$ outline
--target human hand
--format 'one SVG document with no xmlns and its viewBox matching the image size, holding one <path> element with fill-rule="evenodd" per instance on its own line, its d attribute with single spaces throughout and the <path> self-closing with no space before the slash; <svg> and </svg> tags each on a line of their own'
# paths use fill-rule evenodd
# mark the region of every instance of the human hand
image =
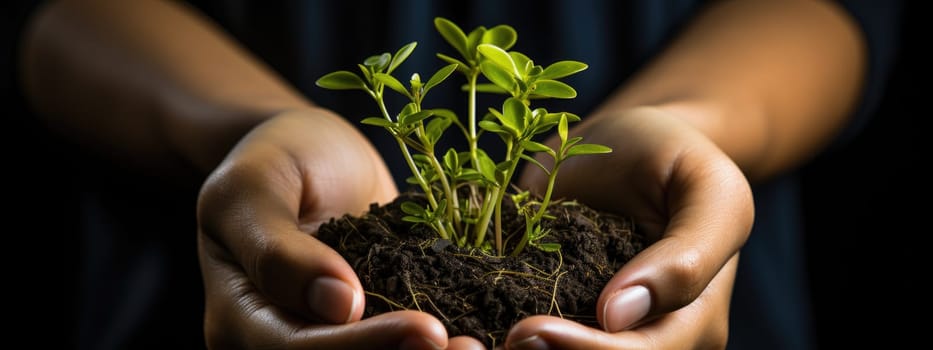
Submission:
<svg viewBox="0 0 933 350">
<path fill-rule="evenodd" d="M 481 347 L 477 341 L 460 337 L 449 340 L 442 324 L 429 314 L 411 311 L 392 312 L 361 320 L 365 300 L 362 288 L 354 272 L 339 254 L 312 236 L 322 222 L 347 213 L 360 214 L 373 202 L 384 203 L 396 198 L 397 191 L 385 165 L 371 145 L 345 121 L 325 110 L 310 109 L 284 113 L 261 124 L 239 142 L 203 185 L 198 203 L 198 245 L 206 302 L 204 330 L 208 348 L 274 348 L 405 349 L 474 348 Z"/>
<path fill-rule="evenodd" d="M 613 153 L 597 156 L 574 157 L 561 166 L 555 197 L 572 197 L 596 208 L 630 215 L 652 243 L 619 270 L 604 288 L 597 302 L 597 319 L 604 330 L 598 330 L 555 317 L 535 316 L 522 321 L 513 327 L 506 341 L 508 349 L 540 349 L 534 345 L 547 344 L 549 349 L 585 349 L 658 348 L 664 349 L 725 348 L 728 332 L 728 310 L 738 257 L 738 251 L 748 237 L 754 216 L 754 208 L 749 184 L 737 166 L 704 135 L 677 117 L 661 109 L 638 108 L 586 121 L 571 132 L 589 142 L 607 145 L 613 149 Z M 531 188 L 542 188 L 547 179 L 534 168 L 527 168 L 523 175 L 522 184 Z"/>
</svg>

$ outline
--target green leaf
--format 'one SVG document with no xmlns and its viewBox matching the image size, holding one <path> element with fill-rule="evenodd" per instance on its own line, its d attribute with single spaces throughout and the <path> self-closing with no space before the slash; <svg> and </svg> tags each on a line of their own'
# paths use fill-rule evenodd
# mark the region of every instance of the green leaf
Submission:
<svg viewBox="0 0 933 350">
<path fill-rule="evenodd" d="M 567 112 L 560 112 L 558 113 L 549 113 L 545 115 L 544 120 L 545 123 L 552 123 L 557 124 L 562 116 L 565 116 L 569 122 L 577 122 L 581 120 L 579 116 L 575 114 Z"/>
<path fill-rule="evenodd" d="M 404 85 L 394 77 L 390 75 L 383 73 L 376 73 L 374 76 L 376 80 L 377 80 L 393 90 L 411 99 L 412 97 L 410 93 Z"/>
<path fill-rule="evenodd" d="M 563 149 L 568 149 L 570 147 L 580 142 L 583 138 L 579 136 L 575 136 L 577 137 L 572 137 L 567 140 L 565 144 L 562 145 L 563 148 L 562 151 L 563 153 Z"/>
<path fill-rule="evenodd" d="M 478 126 L 482 129 L 490 132 L 497 133 L 511 134 L 511 132 L 505 129 L 497 123 L 490 121 L 484 120 L 479 122 L 478 121 Z"/>
<path fill-rule="evenodd" d="M 466 46 L 469 54 L 466 58 L 470 61 L 474 61 L 474 62 L 478 59 L 477 46 L 481 44 L 482 38 L 486 30 L 486 28 L 482 26 L 479 26 L 469 33 L 467 36 Z"/>
<path fill-rule="evenodd" d="M 480 69 L 484 76 L 494 84 L 505 91 L 510 92 L 515 90 L 516 79 L 513 75 L 497 64 L 487 61 L 480 64 Z"/>
<path fill-rule="evenodd" d="M 484 44 L 491 44 L 499 47 L 505 50 L 507 50 L 515 44 L 517 40 L 517 33 L 513 27 L 506 25 L 498 25 L 494 27 L 486 30 L 481 41 Z"/>
<path fill-rule="evenodd" d="M 471 155 L 470 152 L 459 152 L 458 158 L 459 158 L 461 167 L 467 163 L 471 159 Z"/>
<path fill-rule="evenodd" d="M 499 184 L 496 177 L 496 164 L 484 151 L 477 149 L 477 156 L 478 164 L 475 164 L 476 170 L 488 181 L 498 186 Z"/>
<path fill-rule="evenodd" d="M 398 117 L 400 118 L 407 115 L 414 113 L 418 110 L 418 105 L 413 102 L 405 103 L 405 107 L 402 107 L 402 111 L 398 112 Z"/>
<path fill-rule="evenodd" d="M 464 57 L 469 60 L 468 50 L 467 49 L 467 37 L 460 27 L 449 20 L 441 17 L 436 17 L 434 20 L 435 28 L 444 39 L 456 50 Z"/>
<path fill-rule="evenodd" d="M 542 170 L 543 170 L 546 175 L 550 175 L 550 170 L 548 169 L 541 163 L 536 159 L 526 154 L 522 154 L 521 153 L 520 158 L 525 160 L 535 165 L 541 169 Z"/>
<path fill-rule="evenodd" d="M 437 206 L 434 211 L 433 211 L 431 216 L 434 217 L 438 214 L 441 213 L 445 212 L 447 204 L 447 200 L 441 200 L 443 201 L 439 201 Z"/>
<path fill-rule="evenodd" d="M 431 163 L 431 159 L 427 156 L 423 154 L 415 154 L 413 155 L 412 156 L 413 160 L 420 166 L 430 165 Z"/>
<path fill-rule="evenodd" d="M 510 72 L 516 77 L 521 76 L 514 61 L 509 53 L 497 46 L 488 44 L 481 44 L 476 48 L 484 57 Z"/>
<path fill-rule="evenodd" d="M 397 51 L 397 53 L 393 56 L 386 72 L 386 73 L 390 73 L 394 71 L 397 67 L 407 59 L 413 51 L 417 44 L 417 42 L 412 42 L 405 45 Z"/>
<path fill-rule="evenodd" d="M 451 124 L 453 120 L 446 118 L 435 118 L 430 120 L 425 128 L 425 132 L 427 137 L 431 144 L 436 144 L 439 140 L 444 132 Z"/>
<path fill-rule="evenodd" d="M 548 114 L 546 109 L 544 108 L 538 107 L 540 108 L 535 108 L 531 113 L 531 121 L 537 124 L 543 121 L 544 117 Z"/>
<path fill-rule="evenodd" d="M 530 191 L 521 191 L 521 192 L 511 195 L 510 196 L 512 200 L 516 205 L 520 205 L 527 200 L 530 195 Z"/>
<path fill-rule="evenodd" d="M 562 246 L 558 243 L 534 243 L 533 246 L 545 252 L 556 252 L 560 250 Z"/>
<path fill-rule="evenodd" d="M 371 56 L 366 59 L 363 64 L 368 67 L 372 67 L 375 72 L 383 72 L 389 63 L 391 58 L 391 54 L 387 53 L 382 53 L 384 54 Z"/>
<path fill-rule="evenodd" d="M 596 154 L 602 154 L 611 153 L 612 149 L 608 147 L 603 145 L 593 144 L 578 144 L 569 148 L 567 152 L 567 157 L 579 155 Z"/>
<path fill-rule="evenodd" d="M 435 116 L 442 118 L 454 120 L 458 119 L 457 118 L 456 113 L 449 109 L 438 108 L 434 108 L 436 109 L 431 109 Z"/>
<path fill-rule="evenodd" d="M 405 213 L 411 215 L 422 216 L 426 213 L 425 208 L 413 202 L 408 201 L 401 203 L 401 210 Z"/>
<path fill-rule="evenodd" d="M 588 65 L 577 61 L 559 61 L 545 68 L 539 77 L 539 79 L 559 79 L 582 71 L 588 68 Z"/>
<path fill-rule="evenodd" d="M 540 79 L 535 82 L 533 93 L 537 95 L 556 98 L 562 98 L 567 99 L 577 97 L 577 92 L 569 85 L 560 81 L 543 79 Z"/>
<path fill-rule="evenodd" d="M 404 216 L 401 220 L 405 222 L 416 223 L 429 223 L 431 222 L 423 218 L 414 216 Z"/>
<path fill-rule="evenodd" d="M 457 71 L 461 72 L 462 74 L 467 75 L 470 73 L 470 69 L 467 64 L 459 60 L 449 56 L 439 53 L 435 55 L 442 60 L 449 64 L 457 64 Z"/>
<path fill-rule="evenodd" d="M 458 153 L 453 148 L 449 148 L 443 157 L 444 164 L 447 169 L 454 172 L 459 169 L 460 161 L 459 163 Z"/>
<path fill-rule="evenodd" d="M 483 178 L 479 172 L 474 169 L 468 168 L 462 170 L 458 176 L 456 176 L 456 180 L 461 181 L 474 181 L 479 180 Z"/>
<path fill-rule="evenodd" d="M 506 127 L 517 131 L 517 135 L 520 135 L 524 130 L 527 123 L 526 117 L 531 113 L 527 105 L 517 98 L 508 98 L 503 104 L 503 109 L 502 118 L 499 119 Z"/>
<path fill-rule="evenodd" d="M 525 55 L 516 51 L 512 51 L 508 53 L 511 57 L 522 76 L 527 76 L 529 72 L 533 66 L 533 61 Z"/>
<path fill-rule="evenodd" d="M 404 127 L 408 126 L 421 121 L 433 115 L 433 111 L 429 110 L 423 110 L 418 112 L 407 115 L 402 116 L 399 121 L 399 124 Z"/>
<path fill-rule="evenodd" d="M 363 90 L 367 90 L 366 84 L 364 82 L 358 75 L 348 71 L 336 71 L 323 76 L 316 81 L 317 86 L 328 89 L 341 90 L 358 89 Z"/>
<path fill-rule="evenodd" d="M 530 140 L 524 140 L 520 143 L 524 149 L 533 152 L 544 152 L 550 150 L 550 147 L 538 142 Z"/>
<path fill-rule="evenodd" d="M 496 165 L 496 171 L 495 176 L 496 174 L 497 183 L 505 184 L 509 182 L 505 178 L 509 170 L 513 167 L 513 162 L 517 162 L 517 159 L 514 160 L 510 160 L 501 162 Z"/>
<path fill-rule="evenodd" d="M 369 117 L 362 120 L 361 123 L 363 124 L 383 127 L 388 128 L 395 128 L 396 124 L 384 118 L 374 117 Z"/>
<path fill-rule="evenodd" d="M 457 69 L 457 64 L 450 64 L 438 70 L 427 82 L 424 86 L 422 94 L 425 94 L 433 87 L 444 81 L 453 71 Z"/>
<path fill-rule="evenodd" d="M 520 143 L 524 149 L 533 152 L 545 152 L 553 156 L 555 153 L 555 151 L 546 145 L 541 143 L 530 140 L 524 140 Z"/>
<path fill-rule="evenodd" d="M 568 134 L 568 119 L 565 113 L 561 115 L 558 125 L 558 134 L 562 144 L 566 143 L 567 138 Z"/>
<path fill-rule="evenodd" d="M 526 70 L 526 75 L 530 77 L 535 77 L 536 80 L 542 74 L 543 70 L 538 64 L 537 66 L 533 66 L 529 69 Z"/>
<path fill-rule="evenodd" d="M 436 173 L 434 172 L 429 164 L 424 164 L 421 169 L 422 177 L 429 183 L 434 182 L 436 179 Z"/>
<path fill-rule="evenodd" d="M 365 66 L 361 64 L 357 64 L 358 68 L 359 68 L 363 75 L 365 83 L 366 82 L 370 82 L 372 81 L 372 77 L 371 73 L 370 68 Z"/>
</svg>

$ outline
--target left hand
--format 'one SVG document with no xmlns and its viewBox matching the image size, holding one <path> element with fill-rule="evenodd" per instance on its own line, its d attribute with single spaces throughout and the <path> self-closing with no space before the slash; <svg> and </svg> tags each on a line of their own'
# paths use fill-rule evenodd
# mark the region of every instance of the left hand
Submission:
<svg viewBox="0 0 933 350">
<path fill-rule="evenodd" d="M 728 337 L 728 315 L 739 250 L 747 238 L 753 221 L 754 209 L 750 187 L 744 175 L 730 158 L 702 133 L 671 113 L 655 108 L 636 108 L 584 122 L 572 131 L 573 136 L 583 136 L 584 142 L 607 145 L 614 150 L 609 154 L 576 157 L 563 163 L 557 180 L 555 198 L 571 197 L 596 208 L 630 215 L 652 243 L 620 269 L 604 288 L 597 304 L 597 318 L 603 329 L 599 330 L 556 317 L 536 316 L 523 320 L 513 327 L 505 342 L 507 349 L 540 349 L 534 345 L 546 344 L 548 349 L 691 349 L 724 348 Z M 546 177 L 532 166 L 523 173 L 522 184 L 527 188 L 540 189 L 546 185 Z"/>
</svg>

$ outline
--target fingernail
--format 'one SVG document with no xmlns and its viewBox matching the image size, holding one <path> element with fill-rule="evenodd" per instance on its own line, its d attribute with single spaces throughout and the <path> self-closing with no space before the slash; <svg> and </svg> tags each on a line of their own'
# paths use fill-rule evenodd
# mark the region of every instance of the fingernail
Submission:
<svg viewBox="0 0 933 350">
<path fill-rule="evenodd" d="M 353 288 L 345 282 L 336 278 L 326 276 L 317 278 L 311 283 L 308 293 L 308 301 L 310 309 L 314 314 L 324 321 L 337 324 L 347 323 L 351 320 L 357 306 L 359 297 Z"/>
<path fill-rule="evenodd" d="M 534 335 L 512 343 L 511 344 L 508 349 L 519 350 L 549 350 L 549 345 L 544 340 L 537 335 Z"/>
<path fill-rule="evenodd" d="M 607 332 L 618 332 L 624 330 L 648 314 L 651 305 L 650 292 L 645 286 L 632 286 L 618 292 L 609 299 L 604 308 L 603 313 L 603 325 Z"/>
<path fill-rule="evenodd" d="M 406 350 L 422 350 L 426 349 L 435 350 L 442 350 L 443 348 L 435 343 L 431 340 L 425 337 L 419 336 L 410 336 L 403 341 L 399 346 L 399 349 Z"/>
</svg>

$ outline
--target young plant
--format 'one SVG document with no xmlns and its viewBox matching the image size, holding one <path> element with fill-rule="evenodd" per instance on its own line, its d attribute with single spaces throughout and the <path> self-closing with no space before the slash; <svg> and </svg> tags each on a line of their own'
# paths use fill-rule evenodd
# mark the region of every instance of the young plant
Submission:
<svg viewBox="0 0 933 350">
<path fill-rule="evenodd" d="M 540 242 L 548 233 L 541 221 L 546 218 L 559 168 L 564 161 L 573 156 L 612 152 L 609 148 L 601 145 L 580 143 L 581 137 L 568 137 L 568 124 L 581 120 L 577 115 L 566 112 L 550 112 L 543 108 L 532 108 L 532 101 L 545 98 L 572 99 L 578 94 L 571 86 L 558 80 L 587 69 L 587 64 L 575 61 L 560 61 L 542 68 L 521 52 L 508 51 L 517 41 L 517 33 L 511 26 L 499 25 L 488 29 L 480 26 L 467 33 L 446 18 L 435 18 L 436 31 L 459 53 L 459 59 L 438 52 L 437 57 L 448 64 L 437 71 L 424 83 L 416 72 L 405 85 L 391 74 L 414 52 L 417 42 L 406 44 L 394 54 L 386 53 L 369 57 L 359 66 L 360 74 L 347 71 L 337 71 L 323 76 L 315 82 L 322 88 L 345 90 L 362 90 L 372 97 L 382 116 L 365 118 L 362 123 L 384 128 L 393 136 L 412 174 L 408 182 L 419 187 L 425 195 L 426 203 L 405 202 L 400 208 L 406 213 L 405 221 L 428 225 L 443 239 L 451 240 L 461 247 L 470 246 L 504 256 L 507 249 L 501 223 L 503 202 L 519 162 L 527 161 L 541 168 L 548 176 L 547 189 L 540 201 L 533 200 L 527 191 L 510 196 L 525 221 L 525 230 L 511 249 L 511 255 L 518 255 L 527 245 L 550 252 L 558 250 L 559 244 Z M 451 109 L 424 109 L 421 104 L 429 91 L 446 80 L 456 70 L 466 78 L 467 108 L 465 124 Z M 439 158 L 436 146 L 446 130 L 455 125 L 467 140 L 468 150 L 447 149 Z M 496 161 L 477 145 L 483 132 L 495 133 L 506 146 L 504 158 Z M 489 107 L 481 120 L 477 120 L 477 96 L 479 92 L 505 95 L 500 109 Z M 384 99 L 386 87 L 407 98 L 408 102 L 394 114 L 390 114 Z M 556 125 L 560 143 L 556 150 L 534 139 L 550 132 Z M 554 160 L 550 169 L 534 158 L 534 153 L 545 153 Z M 490 227 L 493 231 L 492 240 L 488 236 Z M 488 82 L 480 83 L 480 76 Z"/>
</svg>

